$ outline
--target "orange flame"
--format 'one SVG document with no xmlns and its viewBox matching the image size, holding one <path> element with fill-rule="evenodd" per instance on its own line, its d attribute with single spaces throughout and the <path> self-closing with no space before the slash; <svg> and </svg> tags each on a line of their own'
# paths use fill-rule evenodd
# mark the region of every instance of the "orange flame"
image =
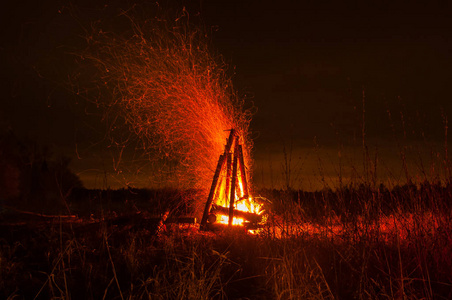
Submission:
<svg viewBox="0 0 452 300">
<path fill-rule="evenodd" d="M 250 196 L 249 198 L 237 202 L 236 201 L 234 206 L 235 210 L 245 212 L 253 213 L 259 215 L 263 214 L 262 205 L 253 200 Z M 244 226 L 246 221 L 242 218 L 237 217 L 233 217 L 233 220 L 232 225 L 237 226 Z M 218 223 L 227 225 L 229 220 L 229 216 L 222 214 L 218 216 L 219 218 L 217 221 Z M 248 230 L 248 232 L 252 233 L 256 233 L 255 232 L 254 230 Z"/>
</svg>

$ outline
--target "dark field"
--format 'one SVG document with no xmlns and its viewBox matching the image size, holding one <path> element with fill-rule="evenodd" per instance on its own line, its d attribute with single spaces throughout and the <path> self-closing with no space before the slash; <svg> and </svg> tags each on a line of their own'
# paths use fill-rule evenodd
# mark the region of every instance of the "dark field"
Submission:
<svg viewBox="0 0 452 300">
<path fill-rule="evenodd" d="M 264 190 L 257 193 L 272 200 L 267 227 L 258 235 L 247 234 L 240 228 L 217 232 L 200 232 L 197 225 L 159 224 L 159 216 L 169 210 L 171 216 L 191 216 L 191 206 L 178 204 L 194 195 L 194 191 L 181 193 L 173 190 L 76 191 L 68 202 L 73 218 L 32 215 L 10 209 L 4 210 L 0 220 L 0 298 L 11 299 L 224 299 L 346 299 L 356 298 L 373 299 L 450 299 L 452 295 L 452 227 L 451 200 L 452 186 L 424 184 L 420 186 L 406 186 L 393 189 L 361 187 L 313 193 L 290 191 Z"/>
</svg>

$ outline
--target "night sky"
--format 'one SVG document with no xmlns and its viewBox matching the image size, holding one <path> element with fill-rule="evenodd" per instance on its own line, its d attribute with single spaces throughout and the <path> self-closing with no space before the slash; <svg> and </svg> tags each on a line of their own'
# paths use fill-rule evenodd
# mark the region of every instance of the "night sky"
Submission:
<svg viewBox="0 0 452 300">
<path fill-rule="evenodd" d="M 251 125 L 254 141 L 254 185 L 276 188 L 284 187 L 289 183 L 282 178 L 284 153 L 292 158 L 291 187 L 315 190 L 325 186 L 334 187 L 340 172 L 345 182 L 355 179 L 353 173 L 362 169 L 362 150 L 363 102 L 365 110 L 364 121 L 369 157 L 378 158 L 379 178 L 383 181 L 404 182 L 400 153 L 404 150 L 414 175 L 421 162 L 428 167 L 441 160 L 444 148 L 444 119 L 452 116 L 450 80 L 452 76 L 452 12 L 449 4 L 375 4 L 358 5 L 352 2 L 304 1 L 166 1 L 160 4 L 176 10 L 185 6 L 192 16 L 200 15 L 205 27 L 212 30 L 212 45 L 224 58 L 234 73 L 234 83 L 240 94 L 253 103 L 257 110 Z M 82 30 L 70 12 L 77 12 L 79 20 L 95 20 L 104 4 L 61 1 L 16 1 L 1 10 L 1 87 L 0 126 L 51 147 L 55 153 L 60 153 L 72 158 L 71 168 L 83 180 L 86 187 L 103 187 L 105 174 L 113 173 L 112 157 L 104 143 L 105 126 L 101 121 L 102 112 L 91 107 L 65 88 L 64 83 L 75 66 L 69 51 L 77 48 Z M 112 12 L 132 6 L 131 1 L 106 2 Z M 119 180 L 109 179 L 108 186 L 117 188 L 125 184 Z"/>
</svg>

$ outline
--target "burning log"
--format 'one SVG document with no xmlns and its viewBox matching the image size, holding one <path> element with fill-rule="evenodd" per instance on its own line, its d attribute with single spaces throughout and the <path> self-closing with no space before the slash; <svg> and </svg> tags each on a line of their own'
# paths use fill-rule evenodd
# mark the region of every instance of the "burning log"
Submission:
<svg viewBox="0 0 452 300">
<path fill-rule="evenodd" d="M 232 129 L 223 153 L 220 156 L 213 180 L 208 199 L 207 200 L 201 223 L 201 230 L 212 229 L 212 225 L 222 224 L 226 225 L 230 228 L 234 225 L 240 225 L 246 228 L 259 226 L 259 224 L 263 220 L 261 208 L 262 205 L 253 200 L 249 195 L 249 189 L 247 179 L 242 146 L 234 129 Z"/>
<path fill-rule="evenodd" d="M 233 157 L 232 153 L 228 153 L 227 156 L 226 178 L 225 188 L 224 192 L 225 191 L 224 197 L 226 198 L 226 203 L 228 203 L 229 202 L 231 198 L 227 198 L 231 196 L 228 193 L 228 191 L 230 191 L 231 180 L 232 172 Z"/>
<path fill-rule="evenodd" d="M 245 167 L 243 153 L 242 145 L 239 145 L 238 148 L 238 152 L 239 156 L 241 179 L 242 177 L 243 191 L 244 195 L 243 198 L 248 198 L 249 195 L 248 184 L 247 180 Z"/>
<path fill-rule="evenodd" d="M 201 228 L 204 229 L 206 225 L 208 216 L 212 205 L 212 203 L 217 185 L 221 170 L 224 164 L 226 156 L 224 155 L 220 155 L 220 158 L 215 172 L 214 177 L 205 208 L 201 222 Z"/>
<path fill-rule="evenodd" d="M 201 229 L 205 229 L 207 223 L 207 219 L 212 205 L 212 203 L 218 183 L 219 177 L 225 162 L 230 153 L 231 148 L 235 139 L 235 130 L 231 128 L 230 134 L 225 147 L 224 154 L 220 156 L 214 176 L 214 177 L 206 204 L 205 208 L 201 222 Z"/>
<path fill-rule="evenodd" d="M 230 194 L 229 203 L 229 213 L 228 226 L 231 227 L 232 225 L 234 213 L 234 203 L 236 190 L 237 176 L 238 155 L 238 144 L 236 144 L 234 152 L 233 169 L 232 174 L 232 178 Z"/>
<path fill-rule="evenodd" d="M 257 214 L 234 209 L 233 212 L 233 216 L 237 218 L 241 218 L 252 223 L 258 223 L 262 221 L 262 216 Z M 229 215 L 230 209 L 225 207 L 214 205 L 212 205 L 211 212 L 213 214 L 225 215 Z"/>
</svg>

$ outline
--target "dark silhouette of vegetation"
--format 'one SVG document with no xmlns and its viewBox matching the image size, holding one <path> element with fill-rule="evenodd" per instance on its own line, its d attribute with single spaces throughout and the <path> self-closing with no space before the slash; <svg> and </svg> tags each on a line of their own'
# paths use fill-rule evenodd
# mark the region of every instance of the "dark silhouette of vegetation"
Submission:
<svg viewBox="0 0 452 300">
<path fill-rule="evenodd" d="M 75 188 L 82 188 L 83 186 L 79 178 L 69 169 L 70 159 L 66 157 L 53 155 L 49 148 L 38 145 L 35 141 L 20 138 L 11 131 L 0 133 L 0 198 L 3 199 L 5 205 L 23 209 L 33 210 L 39 212 L 60 212 L 68 210 L 66 201 L 71 192 Z"/>
<path fill-rule="evenodd" d="M 345 222 L 349 216 L 364 215 L 368 217 L 375 218 L 382 214 L 390 214 L 396 211 L 410 213 L 420 211 L 451 212 L 452 208 L 452 184 L 441 185 L 440 183 L 433 183 L 426 181 L 419 185 L 411 184 L 407 184 L 400 186 L 396 186 L 392 189 L 388 189 L 385 185 L 381 184 L 376 188 L 362 184 L 356 187 L 347 186 L 337 190 L 325 189 L 321 191 L 311 192 L 301 191 L 303 190 L 263 189 L 259 190 L 258 194 L 269 199 L 273 199 L 273 208 L 275 212 L 280 213 L 287 210 L 287 207 L 295 204 L 303 207 L 303 214 L 306 219 L 313 220 L 311 219 L 319 220 L 328 217 L 333 212 Z"/>
</svg>

